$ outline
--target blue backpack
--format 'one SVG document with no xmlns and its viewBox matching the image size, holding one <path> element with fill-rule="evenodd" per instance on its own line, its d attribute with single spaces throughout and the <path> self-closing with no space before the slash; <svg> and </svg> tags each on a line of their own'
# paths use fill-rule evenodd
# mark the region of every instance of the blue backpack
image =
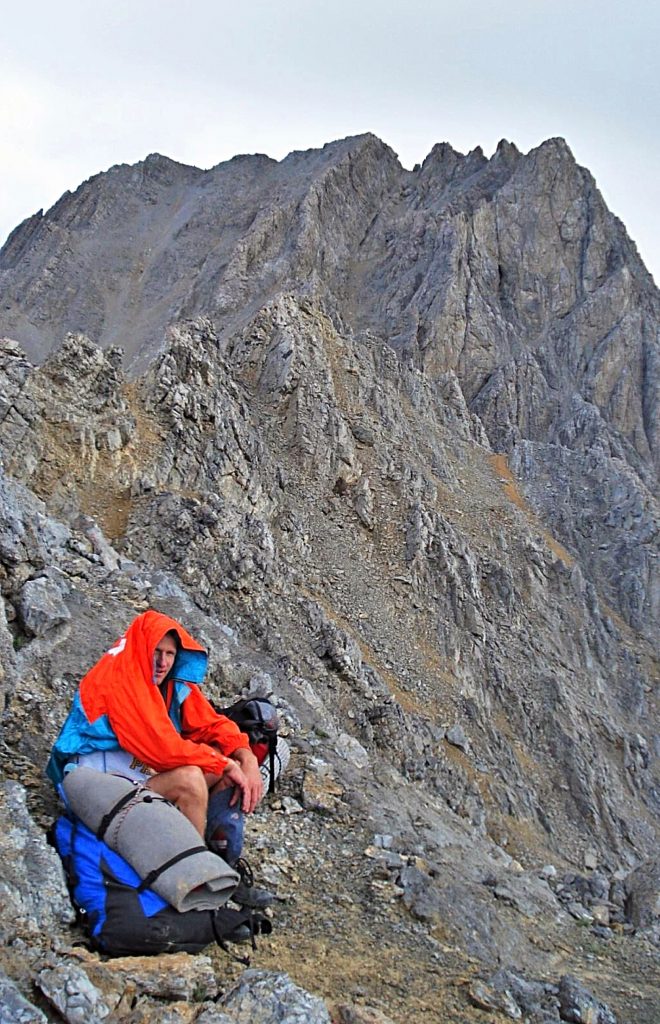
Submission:
<svg viewBox="0 0 660 1024">
<path fill-rule="evenodd" d="M 153 954 L 182 951 L 196 953 L 215 941 L 226 951 L 226 943 L 241 925 L 248 924 L 254 945 L 254 935 L 260 932 L 266 935 L 271 929 L 269 920 L 247 909 L 235 910 L 223 907 L 214 911 L 177 911 L 155 892 L 146 887 L 132 867 L 76 818 L 61 816 L 52 828 L 51 839 L 62 860 L 73 905 L 93 947 L 105 954 L 115 956 Z"/>
</svg>

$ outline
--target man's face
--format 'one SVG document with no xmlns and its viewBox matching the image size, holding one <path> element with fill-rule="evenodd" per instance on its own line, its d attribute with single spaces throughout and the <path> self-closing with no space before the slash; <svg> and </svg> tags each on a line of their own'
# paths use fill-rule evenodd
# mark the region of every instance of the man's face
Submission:
<svg viewBox="0 0 660 1024">
<path fill-rule="evenodd" d="M 177 653 L 177 645 L 172 637 L 165 635 L 158 644 L 155 649 L 154 656 L 154 681 L 158 686 L 163 681 L 172 667 Z"/>
</svg>

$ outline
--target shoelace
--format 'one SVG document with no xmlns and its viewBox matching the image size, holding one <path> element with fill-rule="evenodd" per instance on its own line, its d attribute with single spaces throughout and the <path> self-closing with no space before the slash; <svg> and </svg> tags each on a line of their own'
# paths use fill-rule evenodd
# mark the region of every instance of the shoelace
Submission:
<svg viewBox="0 0 660 1024">
<path fill-rule="evenodd" d="M 251 888 L 254 884 L 254 876 L 250 864 L 243 858 L 239 858 L 233 866 L 240 876 L 242 882 L 247 888 Z"/>
</svg>

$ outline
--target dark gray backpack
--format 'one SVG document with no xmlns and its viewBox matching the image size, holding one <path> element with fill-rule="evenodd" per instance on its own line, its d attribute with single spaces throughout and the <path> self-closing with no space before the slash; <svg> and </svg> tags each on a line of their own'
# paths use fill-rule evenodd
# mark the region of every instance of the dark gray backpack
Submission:
<svg viewBox="0 0 660 1024">
<path fill-rule="evenodd" d="M 258 696 L 239 700 L 227 708 L 215 708 L 219 713 L 233 720 L 248 737 L 250 746 L 260 765 L 269 757 L 269 776 L 268 793 L 275 792 L 275 779 L 277 774 L 275 761 L 278 740 L 279 718 L 276 708 L 266 696 Z"/>
</svg>

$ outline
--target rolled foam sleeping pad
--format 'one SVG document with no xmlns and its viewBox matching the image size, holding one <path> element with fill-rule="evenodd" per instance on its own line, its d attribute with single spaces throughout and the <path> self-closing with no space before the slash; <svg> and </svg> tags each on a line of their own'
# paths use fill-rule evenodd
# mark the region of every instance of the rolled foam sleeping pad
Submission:
<svg viewBox="0 0 660 1024">
<path fill-rule="evenodd" d="M 215 910 L 226 903 L 239 881 L 239 876 L 224 860 L 204 847 L 200 835 L 188 819 L 173 805 L 155 793 L 124 778 L 78 766 L 65 776 L 62 786 L 69 808 L 81 821 L 127 861 L 152 890 L 181 912 L 192 910 Z M 124 803 L 102 831 L 104 818 L 124 798 Z M 177 861 L 159 872 L 171 859 Z"/>
</svg>

